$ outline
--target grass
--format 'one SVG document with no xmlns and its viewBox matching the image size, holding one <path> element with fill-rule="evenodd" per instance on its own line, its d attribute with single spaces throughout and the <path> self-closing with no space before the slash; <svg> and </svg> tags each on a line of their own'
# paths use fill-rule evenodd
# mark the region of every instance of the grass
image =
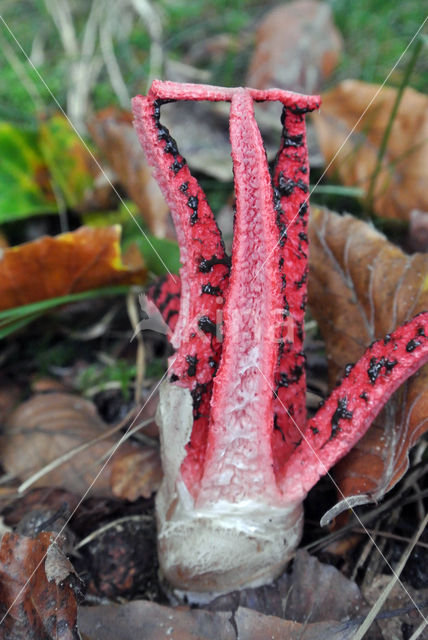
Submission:
<svg viewBox="0 0 428 640">
<path fill-rule="evenodd" d="M 399 3 L 395 3 L 388 0 L 360 0 L 356 3 L 345 0 L 327 0 L 334 14 L 335 22 L 344 39 L 345 48 L 341 63 L 330 84 L 346 78 L 354 78 L 373 83 L 382 83 L 400 55 L 427 15 L 426 6 L 418 0 L 409 0 Z M 412 79 L 412 86 L 422 91 L 426 91 L 426 79 L 428 71 L 428 59 L 420 57 Z M 401 65 L 392 75 L 390 84 L 399 85 L 405 70 L 405 65 Z"/>
<path fill-rule="evenodd" d="M 185 60 L 189 53 L 212 36 L 224 33 L 231 37 L 231 47 L 222 58 L 202 57 L 198 65 L 212 73 L 212 83 L 230 85 L 242 83 L 253 44 L 252 34 L 263 14 L 278 3 L 271 1 L 263 3 L 258 0 L 215 1 L 199 0 L 189 4 L 183 0 L 160 0 L 154 5 L 163 13 L 164 31 L 163 45 L 166 55 L 178 60 Z M 370 82 L 382 82 L 425 16 L 423 4 L 417 0 L 408 0 L 396 4 L 388 0 L 361 0 L 355 3 L 344 0 L 326 0 L 333 12 L 335 23 L 343 35 L 345 48 L 341 63 L 329 84 L 349 76 Z M 21 1 L 19 5 L 8 0 L 0 0 L 0 12 L 25 50 L 37 58 L 37 50 L 42 53 L 38 67 L 41 74 L 61 104 L 65 105 L 67 64 L 55 27 L 42 2 Z M 142 92 L 147 77 L 149 40 L 147 31 L 140 20 L 135 22 L 127 38 L 116 42 L 116 55 L 130 93 Z M 29 122 L 35 115 L 34 105 L 7 58 L 2 56 L 0 60 L 0 118 L 20 122 Z M 100 108 L 117 102 L 106 73 L 102 73 L 94 88 L 92 95 L 95 108 Z M 31 70 L 4 27 L 0 24 L 0 38 L 8 42 L 24 65 L 29 77 L 36 85 L 42 101 L 49 110 L 54 106 L 46 90 Z M 428 60 L 420 58 L 411 84 L 423 91 L 428 65 Z M 76 10 L 76 24 L 84 26 L 88 4 L 80 0 L 73 3 Z M 401 66 L 392 76 L 392 83 L 399 84 L 404 70 Z M 36 22 L 39 26 L 36 35 L 33 28 Z"/>
</svg>

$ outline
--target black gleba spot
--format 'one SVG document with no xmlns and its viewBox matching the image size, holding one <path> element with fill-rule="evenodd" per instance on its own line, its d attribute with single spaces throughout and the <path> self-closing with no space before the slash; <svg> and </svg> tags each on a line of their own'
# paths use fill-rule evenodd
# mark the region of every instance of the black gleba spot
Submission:
<svg viewBox="0 0 428 640">
<path fill-rule="evenodd" d="M 409 353 L 414 351 L 417 347 L 421 346 L 421 341 L 416 339 L 413 339 L 409 341 L 406 346 L 406 351 L 409 352 Z"/>
<path fill-rule="evenodd" d="M 354 412 L 349 411 L 347 408 L 348 401 L 346 397 L 338 399 L 337 403 L 337 408 L 331 419 L 331 438 L 335 437 L 340 429 L 339 424 L 340 420 L 344 419 L 351 420 Z"/>
<path fill-rule="evenodd" d="M 383 356 L 380 358 L 372 357 L 370 360 L 369 366 L 367 370 L 368 375 L 371 383 L 374 385 L 382 369 L 384 368 L 386 374 L 389 374 L 398 363 L 398 361 L 396 360 L 391 361 Z"/>
<path fill-rule="evenodd" d="M 193 355 L 187 355 L 186 357 L 186 361 L 188 364 L 187 374 L 190 378 L 196 375 L 196 369 L 198 361 L 198 359 L 196 355 L 192 356 Z"/>
<path fill-rule="evenodd" d="M 203 316 L 199 318 L 198 323 L 198 327 L 205 333 L 209 333 L 214 336 L 216 335 L 216 323 L 215 323 L 211 320 L 210 320 L 208 316 Z"/>
</svg>

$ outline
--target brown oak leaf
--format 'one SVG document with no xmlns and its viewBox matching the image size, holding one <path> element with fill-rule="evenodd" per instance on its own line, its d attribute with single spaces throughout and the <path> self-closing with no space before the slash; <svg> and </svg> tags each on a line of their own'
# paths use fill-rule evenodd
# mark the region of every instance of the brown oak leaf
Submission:
<svg viewBox="0 0 428 640">
<path fill-rule="evenodd" d="M 309 304 L 325 340 L 329 365 L 330 383 L 334 383 L 344 373 L 346 364 L 355 362 L 371 342 L 385 336 L 395 328 L 418 313 L 428 309 L 428 254 L 407 255 L 371 226 L 349 215 L 342 216 L 325 210 L 315 209 L 312 213 L 310 225 L 311 255 L 310 259 Z M 335 478 L 343 495 L 349 498 L 351 504 L 360 504 L 381 498 L 403 475 L 408 467 L 408 452 L 422 434 L 428 430 L 428 365 L 425 365 L 396 392 L 369 430 L 353 449 L 335 468 Z M 347 509 L 348 504 L 341 502 L 334 513 Z"/>
<path fill-rule="evenodd" d="M 322 110 L 313 118 L 322 151 L 325 157 L 329 174 L 337 174 L 345 185 L 359 187 L 367 191 L 375 166 L 379 148 L 398 90 L 353 80 L 347 80 L 322 96 Z M 428 192 L 426 186 L 428 178 L 428 97 L 408 87 L 404 92 L 388 141 L 387 148 L 375 186 L 373 205 L 375 211 L 379 216 L 408 220 L 413 208 L 428 212 Z"/>
</svg>

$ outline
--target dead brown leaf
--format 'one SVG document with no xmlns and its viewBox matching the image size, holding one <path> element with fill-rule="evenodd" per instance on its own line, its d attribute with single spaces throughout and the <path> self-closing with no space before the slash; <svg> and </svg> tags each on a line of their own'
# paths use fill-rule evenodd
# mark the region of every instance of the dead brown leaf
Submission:
<svg viewBox="0 0 428 640">
<path fill-rule="evenodd" d="M 88 126 L 92 136 L 118 177 L 120 182 L 134 201 L 138 206 L 141 214 L 147 223 L 152 233 L 160 237 L 166 237 L 168 207 L 155 180 L 149 167 L 135 131 L 132 125 L 132 113 L 113 108 L 108 108 L 98 113 L 90 122 Z"/>
<path fill-rule="evenodd" d="M 12 533 L 6 533 L 2 540 L 0 551 L 0 601 L 1 637 L 10 640 L 43 640 L 53 638 L 60 640 L 77 640 L 80 636 L 76 625 L 77 607 L 75 592 L 79 590 L 80 585 L 72 566 L 53 541 L 52 533 L 41 532 L 35 539 Z"/>
<path fill-rule="evenodd" d="M 15 410 L 6 423 L 1 438 L 1 455 L 2 463 L 7 471 L 24 479 L 28 478 L 36 471 L 74 448 L 90 441 L 104 434 L 108 428 L 99 417 L 93 403 L 72 394 L 60 393 L 48 393 L 34 396 Z M 160 467 L 156 468 L 155 458 L 150 448 L 148 456 L 149 468 L 135 466 L 135 460 L 139 458 L 143 466 L 146 453 L 146 449 L 130 443 L 123 443 L 97 479 L 91 490 L 98 495 L 111 495 L 110 482 L 112 470 L 114 468 L 114 494 L 124 497 L 132 494 L 134 500 L 141 495 L 147 495 L 156 484 L 156 475 Z M 99 440 L 41 478 L 32 486 L 42 486 L 63 487 L 80 495 L 86 491 L 100 470 L 105 459 L 120 438 L 119 434 Z M 121 472 L 125 474 L 124 481 L 120 476 Z M 133 473 L 137 479 L 133 484 Z M 134 462 L 134 466 L 130 465 L 130 460 Z"/>
<path fill-rule="evenodd" d="M 47 236 L 3 251 L 0 260 L 0 311 L 43 300 L 112 285 L 144 283 L 145 273 L 144 269 L 132 270 L 121 262 L 120 243 L 120 226 L 99 228 L 82 227 L 75 231 L 52 237 Z"/>
<path fill-rule="evenodd" d="M 313 0 L 300 0 L 277 6 L 266 14 L 256 32 L 256 46 L 247 76 L 246 85 L 259 89 L 267 89 L 271 87 L 287 88 L 303 93 L 312 93 L 318 91 L 324 79 L 330 75 L 336 66 L 343 46 L 342 37 L 333 22 L 331 9 L 327 4 Z"/>
<path fill-rule="evenodd" d="M 312 312 L 317 320 L 326 343 L 331 384 L 344 372 L 345 365 L 356 361 L 372 341 L 381 338 L 417 313 L 428 309 L 428 254 L 406 255 L 371 226 L 348 215 L 340 215 L 316 208 L 312 213 L 310 224 L 311 255 L 310 260 L 309 301 Z M 348 497 L 359 496 L 358 504 L 379 499 L 402 477 L 408 466 L 408 451 L 428 428 L 428 366 L 424 366 L 407 381 L 394 395 L 366 434 L 346 457 L 335 467 L 335 477 L 343 494 Z M 343 503 L 339 510 L 346 509 Z"/>
<path fill-rule="evenodd" d="M 316 557 L 312 556 L 305 550 L 298 550 L 295 556 L 291 573 L 284 573 L 270 585 L 254 588 L 245 589 L 220 596 L 206 606 L 211 610 L 220 611 L 235 610 L 239 607 L 251 608 L 263 614 L 293 620 L 297 622 L 322 622 L 327 619 L 339 621 L 360 615 L 365 602 L 356 583 L 348 579 L 333 566 L 321 563 Z"/>
<path fill-rule="evenodd" d="M 268 638 L 274 640 L 349 640 L 355 632 L 356 626 L 352 621 L 343 623 L 329 622 L 303 624 L 265 615 L 241 607 L 235 612 L 211 612 L 203 610 L 191 610 L 167 607 L 150 602 L 136 600 L 120 606 L 111 605 L 92 607 L 80 607 L 78 615 L 79 629 L 91 640 L 97 640 L 101 637 L 105 640 L 133 640 L 137 637 L 141 640 L 164 640 L 169 637 L 178 640 L 237 640 L 264 640 Z"/>
<path fill-rule="evenodd" d="M 154 448 L 140 448 L 123 455 L 112 461 L 111 476 L 110 482 L 113 494 L 118 497 L 131 501 L 136 501 L 140 496 L 148 498 L 159 488 L 162 477 L 162 470 L 159 450 Z"/>
<path fill-rule="evenodd" d="M 376 163 L 378 151 L 396 96 L 396 89 L 383 87 L 354 80 L 347 80 L 322 96 L 322 110 L 313 118 L 322 151 L 329 166 L 328 174 L 337 174 L 345 185 L 359 187 L 367 191 Z M 428 179 L 428 97 L 410 88 L 406 88 L 393 124 L 382 166 L 376 182 L 373 206 L 379 216 L 408 220 L 412 209 L 428 210 L 428 192 L 426 186 Z M 356 123 L 356 128 L 347 140 L 347 138 Z"/>
</svg>

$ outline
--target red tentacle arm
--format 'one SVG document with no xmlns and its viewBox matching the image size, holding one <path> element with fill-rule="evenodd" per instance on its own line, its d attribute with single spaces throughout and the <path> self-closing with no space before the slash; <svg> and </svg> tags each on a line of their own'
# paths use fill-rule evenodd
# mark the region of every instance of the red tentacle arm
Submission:
<svg viewBox="0 0 428 640">
<path fill-rule="evenodd" d="M 276 453 L 277 474 L 282 474 L 289 456 L 299 442 L 306 426 L 306 391 L 305 356 L 303 351 L 304 331 L 304 318 L 307 294 L 308 254 L 308 244 L 307 227 L 309 212 L 309 168 L 304 117 L 300 110 L 284 107 L 282 115 L 283 130 L 280 149 L 277 156 L 273 176 L 273 183 L 275 203 L 275 218 L 278 232 L 279 254 L 278 268 L 281 275 L 281 287 L 283 319 L 278 355 L 278 363 L 275 378 L 275 388 L 276 398 L 274 403 L 275 429 L 273 436 L 273 449 Z"/>
<path fill-rule="evenodd" d="M 188 449 L 188 467 L 192 476 L 200 476 L 205 448 L 209 409 L 213 376 L 219 361 L 221 347 L 217 322 L 228 280 L 229 264 L 220 233 L 204 193 L 195 178 L 191 175 L 186 162 L 179 152 L 176 143 L 167 130 L 160 122 L 160 110 L 163 98 L 158 91 L 164 83 L 156 83 L 147 97 L 138 96 L 132 100 L 136 130 L 149 162 L 154 168 L 156 178 L 171 210 L 180 248 L 180 258 L 183 266 L 180 270 L 181 282 L 180 310 L 171 341 L 176 351 L 170 362 L 171 381 L 190 390 L 193 396 L 194 414 L 195 420 Z"/>
<path fill-rule="evenodd" d="M 298 501 L 303 499 L 310 488 L 341 458 L 350 451 L 356 442 L 364 435 L 374 419 L 394 392 L 428 360 L 428 311 L 418 315 L 381 340 L 374 342 L 355 365 L 347 371 L 347 375 L 333 391 L 325 403 L 311 420 L 300 445 L 294 452 L 288 462 L 282 488 L 290 501 Z"/>
<path fill-rule="evenodd" d="M 230 88 L 208 85 L 154 80 L 149 91 L 148 96 L 166 101 L 176 100 L 209 101 L 231 101 L 235 94 L 243 90 L 241 87 L 235 88 Z M 252 100 L 256 102 L 271 101 L 278 101 L 298 114 L 303 114 L 319 108 L 320 102 L 320 96 L 306 95 L 284 90 L 278 89 L 259 90 L 250 88 L 245 88 L 246 94 L 250 96 Z"/>
</svg>

